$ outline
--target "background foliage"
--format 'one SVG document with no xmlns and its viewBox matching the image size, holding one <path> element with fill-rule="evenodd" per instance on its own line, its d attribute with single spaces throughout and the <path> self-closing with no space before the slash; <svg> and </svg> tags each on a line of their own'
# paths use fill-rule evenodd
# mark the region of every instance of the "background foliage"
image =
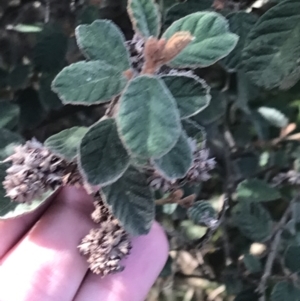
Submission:
<svg viewBox="0 0 300 301">
<path fill-rule="evenodd" d="M 184 128 L 202 135 L 200 129 L 204 129 L 208 147 L 218 163 L 210 181 L 185 189 L 183 197 L 196 193 L 197 201 L 189 210 L 175 203 L 156 203 L 156 219 L 165 227 L 170 243 L 170 257 L 147 300 L 210 300 L 261 301 L 300 300 L 299 276 L 300 234 L 299 162 L 300 119 L 300 2 L 296 0 L 253 1 L 249 0 L 189 0 L 185 1 L 159 0 L 158 4 L 162 13 L 161 24 L 164 32 L 173 22 L 192 13 L 215 11 L 226 17 L 231 31 L 239 36 L 239 41 L 230 54 L 217 62 L 213 55 L 199 58 L 194 71 L 203 81 L 186 81 L 181 91 L 176 90 L 178 78 L 161 77 L 176 98 L 182 119 L 190 117 Z M 98 99 L 106 100 L 122 90 L 126 83 L 118 74 L 127 69 L 126 53 L 117 70 L 106 68 L 111 75 L 109 82 L 114 86 L 103 95 L 89 99 L 91 106 L 83 106 L 76 90 L 70 100 L 78 102 L 76 106 L 71 106 L 68 99 L 63 99 L 65 106 L 51 88 L 52 81 L 63 68 L 80 61 L 78 67 L 92 76 L 95 64 L 86 63 L 75 41 L 76 25 L 88 25 L 97 19 L 111 19 L 122 31 L 126 40 L 132 39 L 133 30 L 126 8 L 127 2 L 122 0 L 35 1 L 7 0 L 0 3 L 0 156 L 2 160 L 10 154 L 15 145 L 34 136 L 56 152 L 72 158 L 76 155 L 77 143 L 71 137 L 83 138 L 88 128 L 102 117 L 108 106 Z M 111 138 L 101 149 L 106 156 L 111 142 L 121 155 L 112 170 L 100 165 L 95 167 L 95 174 L 90 181 L 108 181 L 121 171 L 125 172 L 124 177 L 102 191 L 108 196 L 117 213 L 121 211 L 116 201 L 121 190 L 133 180 L 137 187 L 145 181 L 133 168 L 127 169 L 129 160 L 123 145 L 111 137 L 117 136 L 117 130 L 113 120 L 94 124 L 93 128 L 101 127 L 101 131 L 88 131 L 94 139 Z M 194 100 L 196 106 L 208 105 L 202 112 L 195 112 L 186 106 L 181 93 L 186 97 L 193 88 L 201 97 Z M 144 36 L 159 35 L 159 27 L 150 17 L 146 24 L 134 24 Z M 0 214 L 4 219 L 15 209 L 1 190 Z M 92 47 L 81 41 L 87 57 L 98 60 Z M 138 199 L 146 209 L 149 191 L 145 190 Z M 56 77 L 60 98 L 64 93 L 64 79 Z M 216 41 L 225 47 L 230 39 L 224 32 Z M 190 66 L 190 62 L 179 56 L 172 63 Z M 84 139 L 80 151 L 88 155 L 83 149 L 92 150 Z M 154 82 L 158 98 L 161 94 L 159 82 Z M 163 169 L 165 161 L 158 159 L 154 163 Z M 169 177 L 183 171 L 179 170 L 168 170 Z M 127 143 L 133 149 L 136 143 L 128 138 Z M 143 93 L 142 78 L 136 84 Z M 1 178 L 5 176 L 5 167 L 1 165 Z M 82 165 L 91 163 L 82 156 Z M 97 170 L 106 170 L 111 173 L 98 174 Z M 122 48 L 116 46 L 114 51 L 122 53 Z M 159 113 L 170 114 L 172 121 L 173 111 Z M 22 212 L 33 210 L 25 207 Z M 210 88 L 211 100 L 207 97 Z M 155 154 L 162 151 L 156 148 Z M 87 27 L 81 26 L 83 32 Z"/>
</svg>

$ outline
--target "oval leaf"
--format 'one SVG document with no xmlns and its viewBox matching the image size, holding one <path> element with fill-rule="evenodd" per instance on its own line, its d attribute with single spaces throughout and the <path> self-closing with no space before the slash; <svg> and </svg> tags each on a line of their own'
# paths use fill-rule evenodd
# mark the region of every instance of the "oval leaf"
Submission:
<svg viewBox="0 0 300 301">
<path fill-rule="evenodd" d="M 267 107 L 260 107 L 258 110 L 259 113 L 272 125 L 279 128 L 283 128 L 287 126 L 289 122 L 288 118 L 282 113 L 276 109 Z"/>
<path fill-rule="evenodd" d="M 141 34 L 142 36 L 147 37 L 154 36 L 158 36 L 160 29 L 160 15 L 157 4 L 152 0 L 128 0 L 128 12 L 133 25 L 135 31 Z"/>
<path fill-rule="evenodd" d="M 149 158 L 153 157 L 158 158 L 164 155 L 170 151 L 176 143 L 181 133 L 181 126 L 179 114 L 175 100 L 161 79 L 144 75 L 136 78 L 129 82 L 129 85 L 121 97 L 119 110 L 117 118 L 118 127 L 122 139 L 129 150 L 136 155 Z"/>
<path fill-rule="evenodd" d="M 300 41 L 299 37 L 300 27 L 300 2 L 297 0 L 290 0 L 281 2 L 270 9 L 261 17 L 252 29 L 248 36 L 249 42 L 247 46 L 243 51 L 243 64 L 246 73 L 254 84 L 267 89 L 271 89 L 277 87 L 291 86 L 299 80 L 300 76 L 300 71 L 299 64 L 296 63 L 297 57 L 300 50 Z M 293 83 L 287 83 L 292 75 Z"/>
<path fill-rule="evenodd" d="M 182 178 L 186 175 L 192 164 L 193 160 L 192 151 L 188 139 L 187 135 L 183 132 L 182 133 L 174 147 L 167 154 L 160 158 L 153 161 L 156 168 L 167 178 L 171 180 L 176 179 Z"/>
<path fill-rule="evenodd" d="M 130 68 L 130 63 L 129 54 L 126 48 L 125 43 L 125 39 L 121 31 L 111 21 L 105 20 L 95 20 L 92 24 L 88 25 L 79 25 L 75 30 L 77 42 L 79 47 L 86 57 L 90 60 L 97 60 L 114 67 L 120 71 L 124 71 Z"/>
<path fill-rule="evenodd" d="M 300 290 L 293 285 L 293 283 L 286 281 L 283 281 L 279 282 L 275 285 L 271 294 L 271 301 L 281 301 L 285 300 L 292 301 L 299 301 L 300 299 Z"/>
<path fill-rule="evenodd" d="M 114 119 L 110 118 L 101 121 L 91 127 L 82 139 L 80 146 L 80 155 L 79 162 L 85 176 L 90 184 L 95 185 L 107 185 L 114 182 L 123 175 L 129 165 L 130 158 L 122 143 L 119 138 L 116 126 Z"/>
<path fill-rule="evenodd" d="M 106 202 L 110 207 L 114 215 L 122 224 L 126 230 L 128 232 L 133 235 L 138 235 L 147 234 L 151 227 L 152 222 L 154 219 L 154 201 L 152 193 L 147 184 L 147 178 L 132 167 L 131 166 L 119 180 L 113 184 L 102 189 L 102 194 Z"/>
<path fill-rule="evenodd" d="M 24 141 L 22 137 L 17 134 L 5 129 L 0 129 L 0 161 L 2 161 L 4 160 L 14 152 L 14 148 L 18 145 L 22 144 Z M 2 182 L 0 182 L 0 187 L 2 184 Z"/>
<path fill-rule="evenodd" d="M 288 247 L 284 255 L 284 263 L 287 268 L 292 272 L 297 273 L 295 272 L 300 272 L 300 263 L 299 259 L 300 255 L 300 246 L 294 246 L 292 245 Z"/>
<path fill-rule="evenodd" d="M 120 71 L 99 61 L 91 61 L 87 62 L 81 61 L 65 68 L 57 75 L 52 84 L 52 88 L 58 95 L 64 104 L 77 104 L 90 105 L 109 101 L 113 97 L 119 94 L 124 88 L 127 81 Z"/>
<path fill-rule="evenodd" d="M 228 71 L 231 72 L 236 71 L 240 67 L 242 50 L 246 44 L 247 37 L 250 31 L 256 22 L 258 18 L 253 14 L 241 11 L 239 12 L 235 12 L 230 14 L 226 16 L 228 20 L 229 24 L 229 28 L 231 31 L 239 36 L 239 40 L 235 48 L 222 61 Z"/>
<path fill-rule="evenodd" d="M 218 219 L 217 214 L 215 210 L 210 203 L 211 202 L 205 201 L 198 201 L 193 204 L 193 206 L 188 209 L 188 214 L 191 219 L 197 224 L 200 224 L 211 228 L 215 227 L 218 223 Z"/>
<path fill-rule="evenodd" d="M 209 93 L 210 89 L 204 81 L 198 78 L 189 76 L 169 75 L 161 77 L 175 99 L 182 119 L 187 118 L 196 114 L 200 112 L 205 109 L 208 105 L 211 97 Z"/>
<path fill-rule="evenodd" d="M 255 256 L 251 254 L 245 254 L 243 258 L 243 263 L 244 261 L 245 266 L 250 273 L 258 273 L 262 271 L 262 266 L 261 262 L 258 257 Z"/>
<path fill-rule="evenodd" d="M 48 148 L 53 152 L 64 158 L 69 161 L 73 160 L 77 155 L 79 145 L 80 145 L 82 139 L 86 133 L 87 133 L 88 129 L 87 127 L 73 127 L 68 129 L 67 129 L 60 132 L 50 137 L 45 141 L 44 145 Z"/>
<path fill-rule="evenodd" d="M 248 200 L 256 202 L 263 202 L 272 201 L 280 198 L 281 196 L 279 192 L 276 188 L 270 186 L 270 185 L 263 181 L 258 179 L 249 179 L 240 183 L 237 188 L 237 196 L 239 200 L 243 200 L 247 201 Z"/>
<path fill-rule="evenodd" d="M 208 67 L 229 54 L 235 47 L 238 41 L 238 36 L 230 32 L 229 33 L 228 23 L 224 17 L 214 12 L 198 12 L 189 15 L 173 23 L 166 31 L 162 37 L 169 39 L 175 33 L 179 31 L 189 31 L 194 36 L 194 40 L 177 56 L 169 63 L 173 67 L 189 67 L 193 68 L 200 67 Z"/>
<path fill-rule="evenodd" d="M 233 208 L 232 213 L 233 222 L 245 236 L 254 241 L 261 242 L 265 240 L 271 235 L 272 231 L 272 221 L 269 212 L 262 206 L 258 203 L 249 201 L 245 202 L 240 202 Z"/>
</svg>

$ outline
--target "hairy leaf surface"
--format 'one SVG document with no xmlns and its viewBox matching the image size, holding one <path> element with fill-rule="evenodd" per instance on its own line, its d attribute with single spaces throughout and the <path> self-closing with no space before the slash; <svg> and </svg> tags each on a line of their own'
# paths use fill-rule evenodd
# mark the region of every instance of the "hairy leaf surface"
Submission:
<svg viewBox="0 0 300 301">
<path fill-rule="evenodd" d="M 130 68 L 129 54 L 126 48 L 125 43 L 125 39 L 121 31 L 111 21 L 105 20 L 95 20 L 92 24 L 88 25 L 79 25 L 75 30 L 77 42 L 81 50 L 84 54 L 89 60 L 97 60 L 104 63 L 109 65 L 120 71 L 124 71 Z"/>
<path fill-rule="evenodd" d="M 154 201 L 152 193 L 148 186 L 146 177 L 134 168 L 130 167 L 121 178 L 111 185 L 103 188 L 102 191 L 104 199 L 111 209 L 113 213 L 118 219 L 129 233 L 133 235 L 139 235 L 146 234 L 149 232 L 154 216 Z"/>
<path fill-rule="evenodd" d="M 168 39 L 175 33 L 179 31 L 189 31 L 194 36 L 194 40 L 178 55 L 169 63 L 173 67 L 189 67 L 193 68 L 198 67 L 205 67 L 210 66 L 230 53 L 236 45 L 238 41 L 238 36 L 230 32 L 229 29 L 227 20 L 219 14 L 214 12 L 198 12 L 189 15 L 173 23 L 166 31 L 163 35 L 163 37 Z"/>
<path fill-rule="evenodd" d="M 158 36 L 160 29 L 160 14 L 157 5 L 154 0 L 128 0 L 128 12 L 132 22 L 134 28 L 136 32 L 140 33 L 142 36 L 147 37 L 154 36 Z"/>
<path fill-rule="evenodd" d="M 129 165 L 130 158 L 121 141 L 119 138 L 114 118 L 108 118 L 110 119 L 105 119 L 93 125 L 81 140 L 80 149 L 80 155 L 79 159 L 80 165 L 88 182 L 93 185 L 107 185 L 114 182 L 123 175 Z"/>
<path fill-rule="evenodd" d="M 195 115 L 205 109 L 208 105 L 211 97 L 209 93 L 210 89 L 205 82 L 199 78 L 195 78 L 190 76 L 169 75 L 161 77 L 175 99 L 182 119 Z"/>
<path fill-rule="evenodd" d="M 124 142 L 127 148 L 134 154 L 143 157 L 152 158 L 150 157 L 159 158 L 169 152 L 176 143 L 181 133 L 181 126 L 179 114 L 174 98 L 161 79 L 146 75 L 140 76 L 130 81 L 126 89 L 120 99 L 120 105 L 117 118 L 117 122 L 121 138 Z"/>
<path fill-rule="evenodd" d="M 103 64 L 101 61 L 88 61 L 90 62 L 80 61 L 82 62 L 75 63 L 65 68 L 57 75 L 52 84 L 52 89 L 57 93 L 64 104 L 79 104 L 88 105 L 110 101 L 109 100 L 113 97 L 119 94 L 124 88 L 127 81 L 124 75 L 118 70 L 108 65 Z"/>
</svg>

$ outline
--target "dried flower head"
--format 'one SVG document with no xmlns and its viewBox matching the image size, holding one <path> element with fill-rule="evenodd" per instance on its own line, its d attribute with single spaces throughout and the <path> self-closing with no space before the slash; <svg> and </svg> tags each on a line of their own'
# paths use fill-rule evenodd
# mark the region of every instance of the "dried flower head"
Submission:
<svg viewBox="0 0 300 301">
<path fill-rule="evenodd" d="M 131 66 L 132 64 L 133 69 L 137 74 L 140 73 L 144 64 L 144 45 L 145 43 L 144 39 L 137 34 L 135 34 L 132 40 L 126 42 L 126 45 L 128 50 L 130 54 Z"/>
<path fill-rule="evenodd" d="M 99 224 L 99 228 L 91 230 L 87 236 L 85 236 L 78 247 L 81 253 L 88 256 L 87 262 L 88 261 L 90 269 L 93 273 L 101 275 L 103 277 L 109 274 L 122 271 L 125 268 L 119 263 L 123 258 L 129 254 L 131 247 L 131 243 L 129 239 L 129 236 L 119 223 L 117 219 L 113 217 L 108 207 L 104 204 L 99 195 L 98 194 L 95 204 L 95 210 L 92 214 L 92 219 Z"/>
<path fill-rule="evenodd" d="M 7 170 L 7 175 L 3 183 L 5 189 L 8 197 L 9 197 L 14 201 L 22 203 L 31 203 L 32 200 L 41 196 L 46 191 L 50 189 L 54 189 L 61 185 L 63 180 L 62 178 L 65 173 L 67 162 L 52 153 L 40 143 L 37 140 L 33 139 L 31 141 L 27 141 L 25 145 L 17 146 L 14 153 L 4 161 L 6 162 L 11 161 L 12 165 Z"/>
<path fill-rule="evenodd" d="M 69 184 L 74 185 L 81 183 L 82 179 L 75 163 L 67 161 L 53 153 L 36 140 L 32 139 L 23 145 L 20 145 L 15 148 L 15 152 L 4 161 L 13 163 L 7 170 L 7 174 L 3 182 L 3 186 L 6 191 L 6 195 L 11 198 L 12 201 L 23 203 L 31 203 L 33 199 L 38 198 L 46 191 L 55 189 L 61 185 Z"/>
<path fill-rule="evenodd" d="M 189 141 L 193 154 L 193 163 L 186 176 L 182 179 L 168 180 L 158 171 L 154 169 L 149 169 L 148 182 L 150 187 L 151 187 L 155 190 L 160 190 L 163 192 L 168 192 L 173 191 L 177 189 L 186 183 L 197 183 L 206 181 L 211 178 L 210 171 L 215 168 L 216 163 L 214 158 L 209 158 L 209 151 L 204 145 L 199 148 L 195 140 L 190 139 Z"/>
</svg>

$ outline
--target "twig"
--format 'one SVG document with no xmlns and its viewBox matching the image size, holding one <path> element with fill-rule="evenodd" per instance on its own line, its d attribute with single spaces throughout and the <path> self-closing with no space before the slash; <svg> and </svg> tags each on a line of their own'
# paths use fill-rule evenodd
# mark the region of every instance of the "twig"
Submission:
<svg viewBox="0 0 300 301">
<path fill-rule="evenodd" d="M 268 256 L 263 275 L 261 279 L 260 284 L 258 287 L 258 292 L 262 294 L 259 300 L 260 301 L 266 301 L 265 291 L 266 289 L 266 285 L 267 281 L 271 275 L 271 273 L 274 261 L 276 257 L 283 230 L 284 225 L 286 224 L 289 216 L 290 215 L 293 201 L 292 200 L 289 206 L 286 210 L 278 224 L 277 231 L 271 244 L 270 248 L 270 252 Z"/>
<path fill-rule="evenodd" d="M 105 113 L 106 116 L 111 117 L 114 115 L 114 111 L 119 99 L 119 96 L 115 96 L 117 97 L 113 98 L 108 107 Z"/>
</svg>

